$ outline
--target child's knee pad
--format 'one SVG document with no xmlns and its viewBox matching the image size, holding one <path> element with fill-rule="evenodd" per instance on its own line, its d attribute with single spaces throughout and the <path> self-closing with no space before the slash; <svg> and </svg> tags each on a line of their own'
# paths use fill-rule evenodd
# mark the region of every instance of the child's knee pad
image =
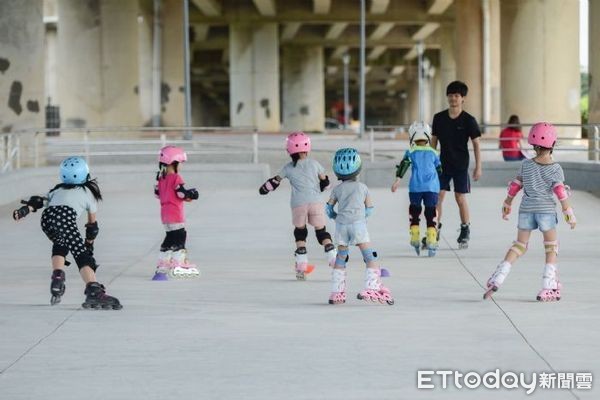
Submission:
<svg viewBox="0 0 600 400">
<path fill-rule="evenodd" d="M 98 266 L 95 259 L 91 254 L 90 252 L 86 250 L 80 254 L 75 259 L 77 265 L 80 270 L 84 267 L 86 266 L 90 267 L 95 272 Z"/>
<path fill-rule="evenodd" d="M 65 257 L 68 255 L 69 249 L 65 246 L 58 244 L 54 243 L 52 247 L 52 256 L 60 256 Z"/>
<path fill-rule="evenodd" d="M 417 225 L 419 224 L 420 216 L 422 209 L 420 205 L 413 204 L 409 204 L 409 213 L 411 225 Z"/>
<path fill-rule="evenodd" d="M 378 256 L 376 251 L 371 248 L 367 248 L 369 249 L 365 249 L 361 250 L 362 256 L 363 254 L 363 259 L 365 263 L 368 263 L 376 260 Z"/>
<path fill-rule="evenodd" d="M 558 245 L 558 241 L 554 240 L 556 241 L 544 241 L 545 253 L 555 253 L 557 256 L 558 254 L 558 250 L 559 246 Z"/>
<path fill-rule="evenodd" d="M 509 250 L 512 251 L 520 257 L 521 256 L 526 252 L 528 247 L 528 243 L 526 243 L 520 242 L 515 240 Z"/>
<path fill-rule="evenodd" d="M 334 266 L 337 267 L 345 268 L 347 263 L 349 259 L 349 249 L 343 249 L 345 250 L 340 250 L 338 251 Z"/>
<path fill-rule="evenodd" d="M 321 228 L 323 229 L 315 229 L 316 238 L 317 238 L 319 244 L 323 244 L 323 241 L 327 239 L 331 240 L 331 235 L 327 232 L 325 227 Z"/>
<path fill-rule="evenodd" d="M 295 228 L 294 231 L 294 235 L 295 241 L 306 241 L 306 239 L 308 234 L 308 230 L 305 226 L 304 228 Z"/>
<path fill-rule="evenodd" d="M 436 227 L 436 220 L 437 214 L 436 207 L 432 206 L 426 206 L 424 210 L 424 214 L 426 219 L 427 225 L 427 227 Z"/>
</svg>

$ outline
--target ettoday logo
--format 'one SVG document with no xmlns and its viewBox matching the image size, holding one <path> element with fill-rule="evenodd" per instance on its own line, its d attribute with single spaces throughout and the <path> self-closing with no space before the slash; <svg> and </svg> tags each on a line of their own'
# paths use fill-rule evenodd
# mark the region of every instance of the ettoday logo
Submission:
<svg viewBox="0 0 600 400">
<path fill-rule="evenodd" d="M 446 389 L 450 384 L 459 389 L 476 389 L 482 386 L 489 389 L 523 389 L 528 396 L 538 388 L 545 389 L 570 389 L 591 390 L 593 377 L 590 372 L 574 372 L 528 373 L 502 372 L 498 369 L 481 374 L 474 371 L 465 373 L 449 370 L 418 370 L 417 375 L 417 389 Z"/>
</svg>

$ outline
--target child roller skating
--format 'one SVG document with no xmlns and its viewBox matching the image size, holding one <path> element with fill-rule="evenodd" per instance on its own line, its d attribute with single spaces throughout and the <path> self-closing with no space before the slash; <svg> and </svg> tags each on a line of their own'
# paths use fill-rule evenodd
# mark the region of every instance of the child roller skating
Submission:
<svg viewBox="0 0 600 400">
<path fill-rule="evenodd" d="M 405 154 L 396 171 L 396 179 L 391 188 L 391 192 L 396 192 L 405 173 L 411 166 L 411 176 L 409 184 L 409 195 L 410 243 L 414 248 L 417 254 L 420 255 L 421 246 L 419 222 L 423 202 L 427 228 L 425 240 L 425 245 L 430 257 L 435 256 L 438 245 L 438 232 L 436 226 L 436 208 L 440 186 L 438 176 L 441 171 L 441 164 L 437 152 L 429 146 L 431 135 L 431 127 L 425 122 L 413 122 L 409 128 L 410 141 L 411 147 Z"/>
<path fill-rule="evenodd" d="M 377 262 L 378 254 L 371 246 L 366 219 L 373 213 L 373 206 L 367 186 L 357 181 L 356 179 L 361 169 L 361 157 L 355 148 L 343 148 L 336 152 L 333 161 L 333 171 L 342 182 L 332 190 L 331 196 L 326 205 L 326 211 L 328 216 L 336 221 L 335 241 L 338 246 L 338 251 L 332 273 L 332 288 L 328 304 L 341 304 L 346 302 L 346 265 L 349 259 L 349 246 L 357 245 L 361 251 L 363 259 L 366 265 L 365 276 L 365 288 L 356 296 L 360 300 L 384 304 L 393 305 L 394 300 L 388 288 L 384 287 L 381 281 L 381 270 Z M 337 203 L 337 212 L 333 209 Z"/>
<path fill-rule="evenodd" d="M 323 167 L 315 160 L 308 158 L 311 147 L 311 141 L 309 136 L 302 132 L 293 132 L 287 137 L 286 144 L 287 151 L 292 160 L 281 168 L 280 172 L 275 176 L 267 180 L 259 189 L 260 195 L 265 195 L 276 189 L 284 178 L 289 179 L 292 189 L 291 200 L 293 232 L 296 244 L 295 257 L 295 271 L 297 280 L 305 280 L 307 275 L 315 268 L 309 264 L 306 246 L 306 241 L 308 234 L 307 224 L 314 227 L 317 240 L 324 248 L 329 265 L 333 267 L 336 257 L 336 249 L 331 240 L 331 236 L 326 230 L 326 220 L 322 204 L 321 194 L 329 185 L 329 180 Z"/>
<path fill-rule="evenodd" d="M 509 183 L 507 196 L 502 207 L 502 216 L 506 221 L 511 211 L 513 199 L 522 188 L 523 194 L 519 210 L 517 239 L 513 243 L 503 259 L 487 282 L 487 289 L 484 295 L 484 299 L 490 298 L 501 286 L 510 272 L 511 268 L 515 261 L 527 251 L 531 230 L 539 229 L 543 234 L 545 253 L 545 263 L 542 280 L 542 288 L 536 297 L 538 301 L 557 301 L 561 299 L 561 284 L 558 277 L 558 270 L 556 264 L 558 252 L 558 245 L 556 227 L 557 221 L 556 204 L 553 197 L 557 197 L 560 203 L 566 221 L 573 230 L 576 224 L 576 218 L 568 200 L 569 194 L 568 188 L 564 184 L 564 175 L 561 166 L 554 162 L 551 155 L 556 142 L 557 134 L 555 128 L 550 124 L 542 122 L 534 125 L 529 132 L 528 143 L 534 146 L 536 156 L 532 159 L 526 159 L 522 162 L 519 173 L 514 180 Z"/>
<path fill-rule="evenodd" d="M 161 220 L 167 233 L 161 245 L 157 268 L 152 279 L 156 281 L 163 281 L 172 278 L 193 278 L 198 277 L 200 273 L 196 265 L 190 264 L 187 257 L 186 244 L 187 233 L 185 227 L 184 202 L 189 202 L 198 199 L 199 195 L 195 188 L 186 189 L 183 179 L 178 172 L 181 164 L 187 160 L 187 156 L 182 148 L 174 146 L 165 146 L 160 150 L 159 159 L 159 170 L 156 178 L 155 195 L 160 200 L 161 208 Z"/>
<path fill-rule="evenodd" d="M 21 201 L 25 205 L 13 212 L 13 218 L 18 221 L 24 218 L 31 212 L 44 208 L 41 218 L 41 226 L 43 231 L 53 244 L 52 249 L 51 301 L 52 305 L 60 303 L 66 287 L 65 266 L 70 264 L 66 261 L 66 257 L 69 252 L 73 255 L 81 276 L 86 285 L 84 293 L 86 297 L 82 308 L 96 308 L 120 310 L 122 306 L 117 298 L 107 295 L 104 286 L 96 281 L 96 270 L 98 266 L 93 255 L 93 244 L 99 232 L 98 223 L 96 219 L 97 201 L 102 199 L 101 193 L 95 179 L 90 179 L 89 168 L 85 160 L 79 157 L 69 157 L 60 163 L 60 177 L 62 182 L 49 191 L 46 197 L 36 196 L 31 196 L 28 201 Z M 84 240 L 77 226 L 77 220 L 85 211 L 87 215 L 86 234 Z"/>
</svg>

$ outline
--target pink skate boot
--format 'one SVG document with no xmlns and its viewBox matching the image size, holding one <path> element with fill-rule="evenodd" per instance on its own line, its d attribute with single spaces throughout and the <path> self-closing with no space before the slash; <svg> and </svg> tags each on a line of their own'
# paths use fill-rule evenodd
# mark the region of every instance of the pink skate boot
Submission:
<svg viewBox="0 0 600 400">
<path fill-rule="evenodd" d="M 504 281 L 509 273 L 510 273 L 511 265 L 508 261 L 502 261 L 497 267 L 495 271 L 492 275 L 487 282 L 487 290 L 482 297 L 485 299 L 489 299 L 493 293 L 497 291 Z"/>
<path fill-rule="evenodd" d="M 332 271 L 332 288 L 331 293 L 329 299 L 329 304 L 341 304 L 345 303 L 346 299 L 346 270 L 344 269 L 334 268 Z"/>
<path fill-rule="evenodd" d="M 358 294 L 356 298 L 369 302 L 377 302 L 383 304 L 394 305 L 394 300 L 389 289 L 383 286 L 380 279 L 380 270 L 373 268 L 366 268 L 365 283 L 365 289 Z"/>
<path fill-rule="evenodd" d="M 196 278 L 200 276 L 200 273 L 196 265 L 190 264 L 187 258 L 187 253 L 185 249 L 181 249 L 173 252 L 171 268 L 169 273 L 171 277 L 176 279 L 189 278 Z"/>
<path fill-rule="evenodd" d="M 159 255 L 157 266 L 155 273 L 152 279 L 154 281 L 164 281 L 168 280 L 168 275 L 170 271 L 171 267 L 172 256 L 173 252 L 170 250 L 165 251 L 161 251 Z"/>
<path fill-rule="evenodd" d="M 561 299 L 561 293 L 562 285 L 558 279 L 557 269 L 555 265 L 550 264 L 546 264 L 545 266 L 543 278 L 542 289 L 537 295 L 537 301 L 547 302 L 558 301 Z"/>
</svg>

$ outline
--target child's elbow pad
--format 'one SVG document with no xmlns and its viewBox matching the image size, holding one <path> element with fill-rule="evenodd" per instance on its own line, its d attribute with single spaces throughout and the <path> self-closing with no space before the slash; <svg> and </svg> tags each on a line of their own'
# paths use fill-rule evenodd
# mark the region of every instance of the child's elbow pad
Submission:
<svg viewBox="0 0 600 400">
<path fill-rule="evenodd" d="M 553 190 L 559 201 L 562 201 L 568 199 L 569 195 L 569 193 L 567 187 L 563 184 L 565 183 L 559 182 L 561 183 L 558 183 L 553 186 Z"/>
<path fill-rule="evenodd" d="M 520 191 L 523 186 L 523 182 L 516 178 L 509 182 L 507 190 L 508 192 L 508 196 L 512 198 L 516 196 L 516 194 Z"/>
</svg>

